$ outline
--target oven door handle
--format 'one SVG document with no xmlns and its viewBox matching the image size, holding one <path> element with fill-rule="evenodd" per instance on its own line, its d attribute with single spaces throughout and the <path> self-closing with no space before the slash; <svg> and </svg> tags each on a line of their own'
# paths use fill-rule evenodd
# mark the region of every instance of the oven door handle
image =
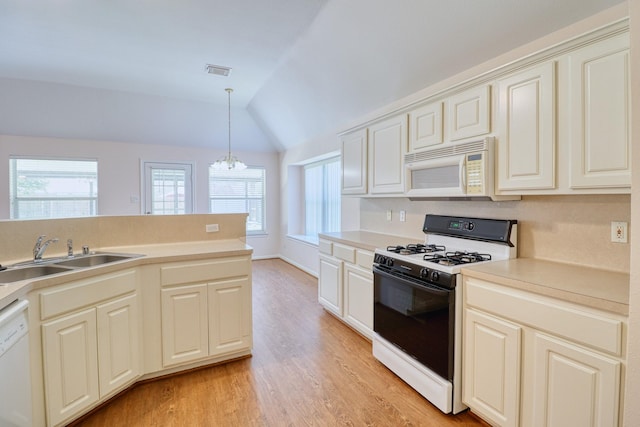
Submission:
<svg viewBox="0 0 640 427">
<path fill-rule="evenodd" d="M 451 290 L 442 289 L 428 283 L 425 283 L 414 281 L 402 276 L 393 274 L 381 269 L 374 265 L 372 269 L 374 274 L 378 274 L 397 281 L 401 281 L 402 283 L 425 291 L 435 295 L 442 296 L 447 296 L 451 294 Z"/>
</svg>

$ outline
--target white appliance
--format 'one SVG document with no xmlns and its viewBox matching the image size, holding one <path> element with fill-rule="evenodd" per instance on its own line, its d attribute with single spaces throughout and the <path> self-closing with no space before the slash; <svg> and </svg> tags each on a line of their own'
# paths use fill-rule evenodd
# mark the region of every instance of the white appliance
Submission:
<svg viewBox="0 0 640 427">
<path fill-rule="evenodd" d="M 462 267 L 474 263 L 485 263 L 517 257 L 517 221 L 513 220 L 471 218 L 436 215 L 426 215 L 423 230 L 426 235 L 425 243 L 393 246 L 375 250 L 373 269 L 374 277 L 374 325 L 373 352 L 375 357 L 442 411 L 446 413 L 457 413 L 465 409 L 461 397 L 461 344 L 462 294 L 458 288 L 461 283 L 459 274 Z"/>
<path fill-rule="evenodd" d="M 2 381 L 0 385 L 0 426 L 7 427 L 32 427 L 31 380 L 30 376 L 27 308 L 29 303 L 25 300 L 17 300 L 4 309 L 0 311 L 0 377 Z"/>
<path fill-rule="evenodd" d="M 519 200 L 520 196 L 496 196 L 494 190 L 494 148 L 495 142 L 493 137 L 487 137 L 481 140 L 447 145 L 432 148 L 419 152 L 406 154 L 404 160 L 406 179 L 406 186 L 405 193 L 410 199 L 431 198 L 473 198 L 497 200 Z"/>
</svg>

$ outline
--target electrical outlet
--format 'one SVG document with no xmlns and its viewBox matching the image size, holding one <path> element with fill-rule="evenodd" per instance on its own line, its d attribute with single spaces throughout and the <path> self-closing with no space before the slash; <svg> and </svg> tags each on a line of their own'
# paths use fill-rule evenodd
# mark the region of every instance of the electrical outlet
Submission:
<svg viewBox="0 0 640 427">
<path fill-rule="evenodd" d="M 399 211 L 399 221 L 401 222 L 405 222 L 406 220 L 406 212 L 404 210 L 400 210 L 402 211 Z"/>
<path fill-rule="evenodd" d="M 214 232 L 218 232 L 219 230 L 219 225 L 217 224 L 207 224 L 206 227 L 206 232 L 209 233 Z"/>
<path fill-rule="evenodd" d="M 627 222 L 617 222 L 613 221 L 611 224 L 611 241 L 618 243 L 627 243 L 627 229 L 628 225 Z"/>
<path fill-rule="evenodd" d="M 392 219 L 392 210 L 387 210 L 386 213 L 386 217 L 387 221 L 391 221 Z"/>
</svg>

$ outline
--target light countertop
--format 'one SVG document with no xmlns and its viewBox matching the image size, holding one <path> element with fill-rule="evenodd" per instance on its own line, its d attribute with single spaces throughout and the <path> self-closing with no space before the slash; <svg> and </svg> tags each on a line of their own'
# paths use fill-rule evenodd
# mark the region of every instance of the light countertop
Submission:
<svg viewBox="0 0 640 427">
<path fill-rule="evenodd" d="M 393 245 L 413 243 L 424 243 L 424 240 L 420 241 L 413 238 L 385 234 L 366 231 L 344 231 L 342 232 L 336 232 L 319 234 L 320 239 L 326 239 L 358 248 L 366 250 L 373 251 L 377 248 L 385 248 L 388 246 Z"/>
<path fill-rule="evenodd" d="M 101 274 L 136 266 L 164 262 L 171 262 L 232 256 L 251 255 L 254 250 L 243 241 L 238 239 L 200 241 L 113 247 L 91 249 L 100 252 L 110 252 L 117 253 L 138 254 L 143 256 L 97 266 L 78 269 L 63 273 L 31 279 L 0 285 L 0 309 L 6 306 L 14 300 L 25 296 L 29 291 Z"/>
<path fill-rule="evenodd" d="M 577 303 L 589 307 L 608 311 L 628 316 L 629 290 L 629 275 L 624 273 L 530 258 L 518 258 L 513 260 L 499 261 L 462 268 L 463 274 L 499 284 L 556 298 L 565 301 Z M 320 234 L 320 238 L 371 251 L 391 245 L 410 243 L 422 243 L 410 238 L 365 231 L 346 231 Z"/>
<path fill-rule="evenodd" d="M 514 260 L 499 261 L 462 268 L 462 274 L 502 285 L 556 298 L 594 308 L 608 311 L 628 316 L 629 308 L 629 274 L 549 261 L 527 258 L 519 258 Z"/>
</svg>

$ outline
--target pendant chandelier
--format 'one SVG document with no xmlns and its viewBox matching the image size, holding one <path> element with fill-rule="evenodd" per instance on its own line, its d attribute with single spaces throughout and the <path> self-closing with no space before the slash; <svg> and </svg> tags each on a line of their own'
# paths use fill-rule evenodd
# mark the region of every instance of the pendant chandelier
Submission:
<svg viewBox="0 0 640 427">
<path fill-rule="evenodd" d="M 213 169 L 218 170 L 238 170 L 238 171 L 246 169 L 247 167 L 244 163 L 231 154 L 231 102 L 230 100 L 233 89 L 231 88 L 226 88 L 225 90 L 228 95 L 228 155 L 216 161 L 212 166 Z"/>
</svg>

